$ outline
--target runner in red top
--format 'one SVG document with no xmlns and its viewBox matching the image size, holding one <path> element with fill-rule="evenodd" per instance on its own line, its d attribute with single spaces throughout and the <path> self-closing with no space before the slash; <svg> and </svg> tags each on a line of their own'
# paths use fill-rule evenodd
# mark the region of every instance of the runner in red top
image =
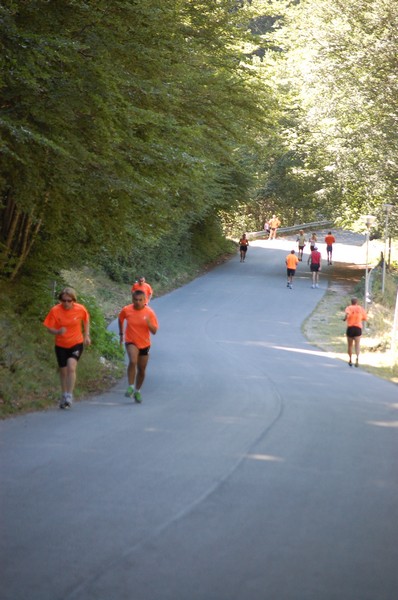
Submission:
<svg viewBox="0 0 398 600">
<path fill-rule="evenodd" d="M 312 273 L 312 288 L 318 288 L 319 276 L 319 272 L 321 269 L 321 255 L 318 250 L 317 246 L 314 246 L 312 251 L 308 260 L 308 264 L 310 264 L 310 269 Z"/>
<path fill-rule="evenodd" d="M 324 241 L 325 239 L 327 253 L 328 265 L 332 265 L 332 258 L 333 244 L 336 241 L 334 236 L 333 236 L 331 231 L 330 230 L 326 236 L 325 235 Z"/>
<path fill-rule="evenodd" d="M 128 382 L 128 387 L 126 391 L 125 396 L 130 398 L 134 396 L 136 402 L 142 402 L 141 388 L 145 378 L 145 373 L 149 357 L 150 343 L 150 334 L 156 334 L 158 327 L 158 323 L 156 315 L 152 309 L 146 305 L 146 298 L 145 293 L 141 290 L 136 290 L 133 294 L 133 304 L 125 306 L 121 311 L 118 318 L 119 326 L 120 341 L 122 344 L 124 339 L 129 362 L 127 370 Z"/>
<path fill-rule="evenodd" d="M 90 345 L 90 323 L 89 314 L 84 306 L 76 302 L 77 298 L 75 290 L 69 287 L 65 287 L 58 296 L 60 303 L 52 308 L 46 317 L 43 323 L 50 334 L 55 335 L 55 351 L 58 363 L 60 375 L 62 392 L 62 397 L 59 404 L 60 408 L 66 408 L 71 407 L 73 400 L 73 391 L 75 386 L 76 380 L 77 363 L 83 352 L 84 345 Z"/>
<path fill-rule="evenodd" d="M 137 290 L 142 290 L 145 294 L 147 302 L 146 302 L 148 305 L 153 295 L 153 290 L 151 286 L 146 281 L 145 277 L 141 276 L 133 285 L 131 289 L 132 293 Z"/>
<path fill-rule="evenodd" d="M 368 317 L 366 311 L 358 303 L 358 299 L 354 296 L 351 300 L 351 305 L 347 306 L 345 310 L 345 315 L 343 320 L 347 322 L 347 328 L 346 332 L 348 348 L 349 362 L 349 366 L 352 367 L 352 350 L 355 342 L 355 347 L 356 359 L 355 366 L 358 367 L 359 363 L 360 343 L 360 339 L 362 332 L 363 321 L 367 321 Z"/>
</svg>

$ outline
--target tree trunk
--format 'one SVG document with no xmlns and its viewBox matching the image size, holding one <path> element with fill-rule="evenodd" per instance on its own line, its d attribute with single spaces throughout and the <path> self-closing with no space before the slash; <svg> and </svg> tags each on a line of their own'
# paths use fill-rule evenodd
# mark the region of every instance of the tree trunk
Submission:
<svg viewBox="0 0 398 600">
<path fill-rule="evenodd" d="M 6 274 L 10 280 L 14 280 L 24 264 L 32 250 L 35 241 L 42 225 L 42 216 L 46 205 L 49 199 L 49 193 L 47 193 L 41 207 L 40 214 L 36 217 L 33 210 L 29 213 L 25 213 L 20 210 L 10 194 L 5 197 L 5 206 L 2 212 L 3 221 L 1 231 L 1 237 L 0 242 L 3 248 L 0 257 L 0 267 L 2 272 Z"/>
</svg>

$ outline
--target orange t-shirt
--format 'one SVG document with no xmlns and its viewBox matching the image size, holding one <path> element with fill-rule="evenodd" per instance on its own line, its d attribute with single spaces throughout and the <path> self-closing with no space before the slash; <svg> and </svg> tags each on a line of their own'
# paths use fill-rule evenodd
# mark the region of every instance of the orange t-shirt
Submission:
<svg viewBox="0 0 398 600">
<path fill-rule="evenodd" d="M 286 258 L 286 262 L 287 268 L 292 269 L 296 269 L 299 261 L 297 256 L 294 254 L 290 253 Z"/>
<path fill-rule="evenodd" d="M 349 305 L 345 310 L 347 324 L 348 328 L 354 326 L 362 328 L 362 321 L 367 321 L 367 314 L 365 310 L 359 305 Z"/>
<path fill-rule="evenodd" d="M 153 293 L 153 291 L 151 287 L 148 283 L 145 282 L 141 284 L 139 282 L 135 282 L 137 283 L 134 283 L 131 289 L 132 292 L 139 290 L 143 291 L 146 297 L 148 303 Z"/>
<path fill-rule="evenodd" d="M 332 235 L 327 235 L 324 240 L 327 245 L 332 245 L 336 241 L 334 236 Z"/>
<path fill-rule="evenodd" d="M 239 245 L 242 246 L 246 246 L 246 248 L 249 244 L 248 240 L 245 238 L 241 238 L 239 241 Z"/>
<path fill-rule="evenodd" d="M 146 305 L 141 309 L 137 311 L 132 304 L 124 307 L 119 314 L 120 329 L 122 329 L 125 321 L 127 322 L 125 333 L 125 342 L 134 344 L 136 346 L 140 349 L 150 346 L 150 332 L 145 317 L 149 317 L 152 324 L 158 327 L 158 323 L 156 315 L 153 310 Z"/>
<path fill-rule="evenodd" d="M 86 308 L 82 305 L 74 302 L 71 309 L 65 309 L 61 303 L 52 308 L 44 320 L 43 324 L 47 327 L 58 329 L 62 327 L 66 327 L 66 331 L 64 334 L 55 336 L 55 345 L 64 348 L 70 348 L 83 342 L 82 323 L 89 323 L 89 314 Z"/>
</svg>

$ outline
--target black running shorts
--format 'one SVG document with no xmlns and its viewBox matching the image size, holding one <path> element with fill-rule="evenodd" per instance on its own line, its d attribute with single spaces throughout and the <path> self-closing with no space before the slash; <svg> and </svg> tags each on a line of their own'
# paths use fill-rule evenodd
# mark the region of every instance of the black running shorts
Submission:
<svg viewBox="0 0 398 600">
<path fill-rule="evenodd" d="M 69 348 L 60 347 L 55 345 L 55 351 L 59 367 L 62 368 L 67 366 L 67 362 L 69 358 L 74 358 L 77 362 L 82 355 L 84 347 L 82 342 Z"/>
<path fill-rule="evenodd" d="M 361 336 L 362 332 L 362 329 L 359 327 L 355 326 L 351 326 L 347 328 L 346 333 L 347 337 L 353 338 Z"/>
<path fill-rule="evenodd" d="M 150 350 L 150 346 L 147 347 L 139 349 L 139 351 L 138 355 L 140 356 L 144 356 L 148 355 Z M 125 347 L 126 345 L 126 349 L 128 345 L 135 345 L 130 342 L 126 342 Z"/>
</svg>

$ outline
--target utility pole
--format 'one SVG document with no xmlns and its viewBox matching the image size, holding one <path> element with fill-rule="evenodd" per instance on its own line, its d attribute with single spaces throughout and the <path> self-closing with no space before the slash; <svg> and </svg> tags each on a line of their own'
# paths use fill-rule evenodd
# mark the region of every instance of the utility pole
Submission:
<svg viewBox="0 0 398 600">
<path fill-rule="evenodd" d="M 385 209 L 386 213 L 385 227 L 384 234 L 384 253 L 383 260 L 382 283 L 382 294 L 384 295 L 385 286 L 386 268 L 387 253 L 388 249 L 387 247 L 388 235 L 388 221 L 389 215 L 394 205 L 386 203 L 382 205 Z"/>
<path fill-rule="evenodd" d="M 369 256 L 369 245 L 370 229 L 374 223 L 377 218 L 371 215 L 366 215 L 362 217 L 364 220 L 367 228 L 366 241 L 366 260 L 365 283 L 365 310 L 368 310 L 368 303 L 370 302 L 369 289 L 369 274 L 368 270 Z"/>
</svg>

